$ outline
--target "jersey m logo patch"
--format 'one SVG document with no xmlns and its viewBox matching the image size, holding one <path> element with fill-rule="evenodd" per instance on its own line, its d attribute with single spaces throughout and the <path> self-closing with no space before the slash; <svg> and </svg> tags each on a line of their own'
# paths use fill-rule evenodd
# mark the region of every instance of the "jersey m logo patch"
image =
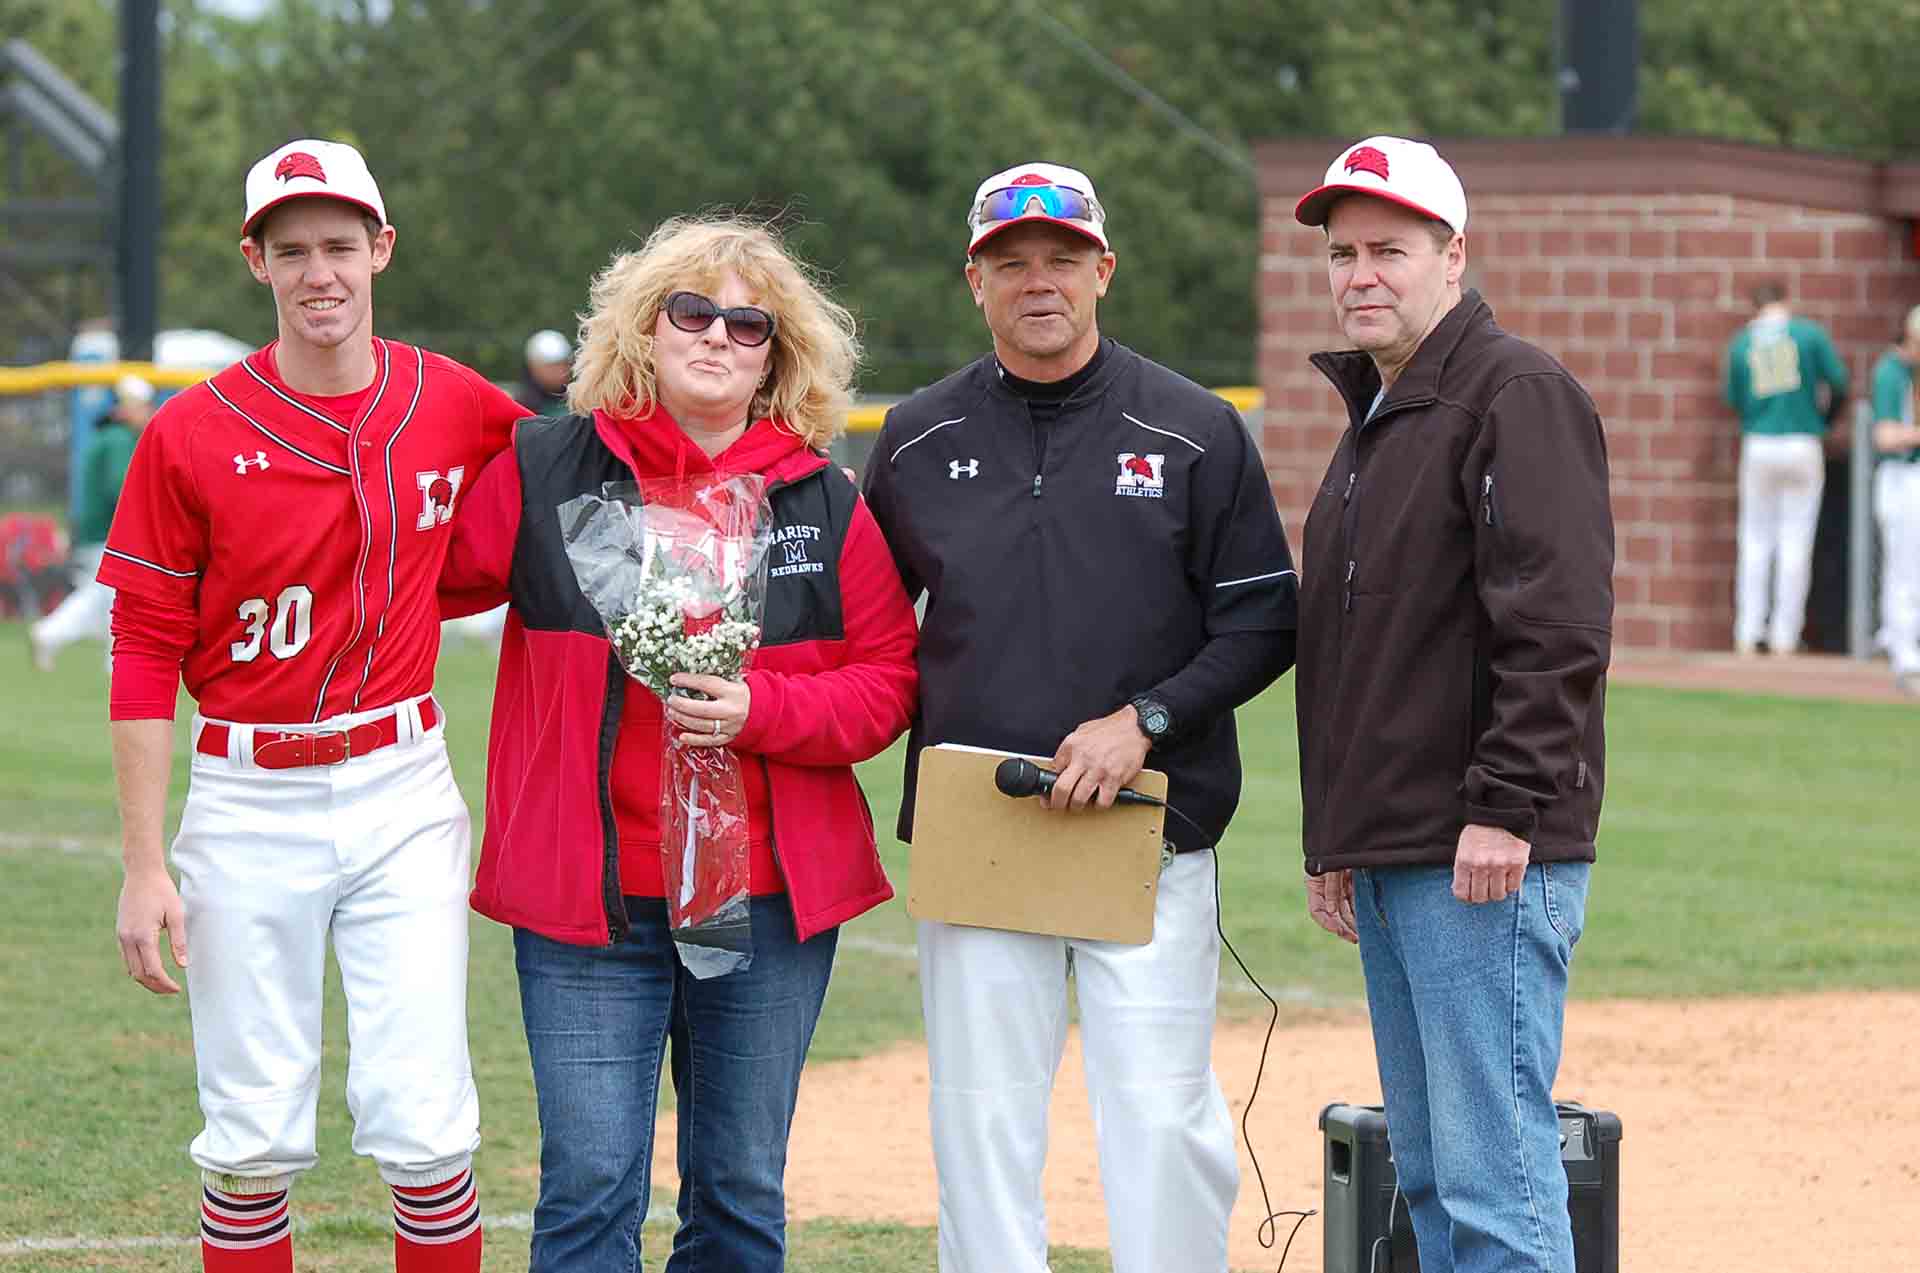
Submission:
<svg viewBox="0 0 1920 1273">
<path fill-rule="evenodd" d="M 425 531 L 449 522 L 453 513 L 454 502 L 464 478 L 464 466 L 455 466 L 444 474 L 436 470 L 416 472 L 416 482 L 421 495 L 421 508 L 416 524 L 416 530 Z"/>
<path fill-rule="evenodd" d="M 1160 498 L 1164 497 L 1164 476 L 1165 454 L 1151 454 L 1119 453 L 1117 457 L 1118 469 L 1115 494 L 1122 496 Z"/>
</svg>

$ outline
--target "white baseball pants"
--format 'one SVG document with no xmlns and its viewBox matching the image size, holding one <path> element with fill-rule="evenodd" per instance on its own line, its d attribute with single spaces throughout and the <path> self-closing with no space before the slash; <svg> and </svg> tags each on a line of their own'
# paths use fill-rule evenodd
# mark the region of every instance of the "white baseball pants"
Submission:
<svg viewBox="0 0 1920 1273">
<path fill-rule="evenodd" d="M 1882 620 L 1895 676 L 1920 674 L 1920 463 L 1882 460 L 1875 475 L 1875 512 L 1882 538 Z"/>
<path fill-rule="evenodd" d="M 940 1273 L 1047 1273 L 1047 1239 L 1042 1190 L 1051 1091 L 1068 1030 L 1067 980 L 1070 967 L 1077 986 L 1083 1048 L 1115 1273 L 1225 1273 L 1227 1229 L 1239 1182 L 1232 1123 L 1211 1063 L 1219 952 L 1211 852 L 1179 854 L 1161 874 L 1152 942 L 1137 946 L 920 922 L 918 944 L 931 1074 L 930 1111 L 939 1200 Z"/>
<path fill-rule="evenodd" d="M 104 551 L 104 545 L 95 544 L 76 549 L 73 558 L 73 588 L 54 609 L 34 624 L 34 639 L 49 652 L 55 652 L 79 640 L 96 639 L 110 644 L 110 623 L 114 590 L 95 579 Z"/>
<path fill-rule="evenodd" d="M 1824 481 L 1824 460 L 1819 437 L 1807 434 L 1772 435 L 1750 434 L 1743 436 L 1739 469 L 1739 517 L 1734 637 L 1737 645 L 1753 645 L 1765 638 L 1772 653 L 1791 652 L 1799 648 L 1811 578 L 1811 561 Z"/>
<path fill-rule="evenodd" d="M 251 763 L 253 726 L 232 723 L 226 759 L 194 754 L 188 797 L 172 856 L 180 873 L 189 944 L 188 985 L 204 1128 L 189 1150 L 204 1171 L 236 1183 L 275 1181 L 314 1165 L 326 944 L 330 933 L 347 1001 L 349 1055 L 346 1097 L 355 1122 L 353 1150 L 374 1158 L 392 1185 L 430 1185 L 457 1175 L 478 1145 L 478 1107 L 465 1025 L 471 821 L 448 764 L 442 725 L 422 732 L 418 700 L 322 723 L 342 727 L 400 712 L 399 742 L 337 765 L 266 771 Z"/>
</svg>

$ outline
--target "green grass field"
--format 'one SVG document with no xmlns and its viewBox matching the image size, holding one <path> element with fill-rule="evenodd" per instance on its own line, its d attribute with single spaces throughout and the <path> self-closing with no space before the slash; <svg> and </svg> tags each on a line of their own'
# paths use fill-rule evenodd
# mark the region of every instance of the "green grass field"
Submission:
<svg viewBox="0 0 1920 1273">
<path fill-rule="evenodd" d="M 1920 985 L 1920 875 L 1911 868 L 1913 710 L 1618 687 L 1609 706 L 1610 781 L 1601 855 L 1574 984 L 1584 996 L 1686 996 Z M 0 875 L 10 913 L 0 932 L 0 997 L 10 1018 L 0 1048 L 0 1270 L 186 1270 L 199 1267 L 192 1245 L 59 1252 L 22 1250 L 26 1237 L 192 1235 L 194 1179 L 181 1150 L 198 1126 L 185 1002 L 152 998 L 127 981 L 111 934 L 118 868 L 99 647 L 69 649 L 51 677 L 31 674 L 17 624 L 0 624 L 0 686 L 9 724 L 0 740 Z M 1226 931 L 1268 987 L 1357 1001 L 1361 989 L 1355 953 L 1310 925 L 1301 899 L 1291 686 L 1287 681 L 1241 714 L 1247 795 L 1221 857 Z M 478 1166 L 487 1213 L 509 1220 L 530 1210 L 537 1186 L 537 1129 L 506 931 L 476 919 L 469 1000 L 486 1141 Z M 337 992 L 330 993 L 318 1167 L 296 1187 L 302 1269 L 353 1270 L 390 1268 L 385 1196 L 370 1165 L 353 1158 L 343 1098 L 344 1026 Z M 849 926 L 813 1057 L 818 1062 L 860 1054 L 919 1034 L 911 923 L 897 901 Z M 932 1268 L 934 1235 L 925 1229 L 816 1221 L 795 1227 L 790 1267 L 801 1273 Z M 444 655 L 440 683 L 462 785 L 478 803 L 491 675 L 490 653 L 455 645 Z M 895 754 L 868 764 L 861 774 L 881 819 L 897 807 L 899 764 Z M 525 1268 L 525 1229 L 490 1230 L 488 1270 Z M 1053 1266 L 1062 1273 L 1108 1269 L 1100 1253 L 1059 1251 Z M 646 1269 L 659 1269 L 670 1228 L 648 1227 Z M 1251 994 L 1229 993 L 1222 1008 L 1237 1016 L 1265 1009 Z M 907 870 L 904 846 L 887 846 L 897 886 Z"/>
</svg>

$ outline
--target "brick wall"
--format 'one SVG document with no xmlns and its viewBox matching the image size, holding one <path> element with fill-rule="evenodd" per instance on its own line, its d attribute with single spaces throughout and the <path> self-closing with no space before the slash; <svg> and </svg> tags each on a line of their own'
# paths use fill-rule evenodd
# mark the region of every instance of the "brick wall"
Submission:
<svg viewBox="0 0 1920 1273">
<path fill-rule="evenodd" d="M 1874 179 L 1839 181 L 1824 169 L 1801 190 L 1758 181 L 1756 192 L 1638 191 L 1678 148 L 1736 152 L 1711 184 L 1735 185 L 1741 170 L 1774 155 L 1803 162 L 1794 152 L 1648 140 L 1637 163 L 1616 138 L 1601 143 L 1606 155 L 1629 161 L 1578 168 L 1567 154 L 1585 143 L 1563 140 L 1553 149 L 1438 143 L 1460 168 L 1470 201 L 1468 286 L 1479 288 L 1503 326 L 1552 352 L 1588 387 L 1607 424 L 1617 536 L 1616 641 L 1630 647 L 1725 649 L 1731 638 L 1738 425 L 1720 400 L 1722 352 L 1749 309 L 1746 297 L 1761 280 L 1783 280 L 1796 310 L 1827 324 L 1862 394 L 1869 369 L 1909 306 L 1920 302 L 1920 273 L 1910 220 L 1859 197 L 1890 185 Z M 1337 397 L 1304 357 L 1341 343 L 1325 278 L 1323 236 L 1294 223 L 1291 207 L 1342 144 L 1264 146 L 1262 250 L 1257 290 L 1261 319 L 1259 375 L 1267 396 L 1262 444 L 1276 497 L 1296 539 L 1311 495 L 1346 424 Z M 1582 189 L 1556 192 L 1538 169 L 1574 177 Z M 1811 195 L 1831 204 L 1857 199 L 1851 212 L 1819 207 Z M 1618 167 L 1615 183 L 1594 167 Z"/>
</svg>

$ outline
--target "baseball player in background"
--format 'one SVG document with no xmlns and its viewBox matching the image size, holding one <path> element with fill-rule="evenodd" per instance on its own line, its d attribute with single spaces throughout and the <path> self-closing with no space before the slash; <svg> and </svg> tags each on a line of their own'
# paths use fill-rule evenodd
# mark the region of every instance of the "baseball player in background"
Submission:
<svg viewBox="0 0 1920 1273">
<path fill-rule="evenodd" d="M 108 643 L 110 668 L 109 626 L 113 592 L 94 577 L 101 562 L 105 542 L 137 438 L 154 412 L 155 389 L 147 380 L 129 374 L 116 382 L 112 410 L 96 427 L 82 458 L 84 476 L 81 505 L 73 525 L 74 563 L 78 577 L 75 587 L 50 614 L 28 626 L 28 640 L 36 669 L 51 672 L 57 651 L 79 639 L 96 638 Z"/>
<path fill-rule="evenodd" d="M 1880 457 L 1875 477 L 1874 507 L 1882 538 L 1882 624 L 1897 686 L 1911 694 L 1920 695 L 1920 414 L 1915 411 L 1915 368 L 1920 365 L 1920 305 L 1905 316 L 1898 342 L 1876 361 L 1872 374 L 1873 441 Z"/>
<path fill-rule="evenodd" d="M 205 1175 L 200 1226 L 205 1270 L 285 1273 L 293 1268 L 287 1191 L 294 1176 L 314 1163 L 324 959 L 330 933 L 347 1000 L 353 1149 L 374 1158 L 395 1199 L 395 1268 L 404 1273 L 478 1270 L 482 1237 L 470 1160 L 480 1137 L 465 1023 L 469 814 L 449 768 L 441 713 L 430 693 L 440 625 L 435 590 L 461 488 L 505 442 L 521 408 L 475 372 L 442 356 L 373 336 L 372 281 L 390 262 L 396 237 L 363 156 L 346 144 L 302 139 L 266 155 L 246 176 L 242 254 L 276 304 L 278 340 L 163 404 L 137 446 L 106 546 L 99 579 L 116 589 L 111 715 L 126 868 L 116 928 L 128 973 L 154 994 L 178 993 L 158 948 L 162 928 L 188 984 L 203 1127 L 189 1151 Z M 161 840 L 177 685 L 196 699 L 189 791 L 172 854 L 179 888 L 166 870 Z"/>
<path fill-rule="evenodd" d="M 1764 638 L 1771 655 L 1792 654 L 1799 650 L 1810 586 L 1812 557 L 1825 474 L 1822 440 L 1844 407 L 1848 391 L 1847 371 L 1823 326 L 1790 311 L 1782 284 L 1767 282 L 1753 291 L 1754 316 L 1730 341 L 1726 362 L 1725 399 L 1741 419 L 1734 646 L 1737 653 L 1750 656 Z"/>
</svg>

